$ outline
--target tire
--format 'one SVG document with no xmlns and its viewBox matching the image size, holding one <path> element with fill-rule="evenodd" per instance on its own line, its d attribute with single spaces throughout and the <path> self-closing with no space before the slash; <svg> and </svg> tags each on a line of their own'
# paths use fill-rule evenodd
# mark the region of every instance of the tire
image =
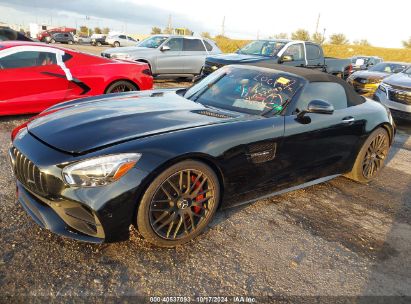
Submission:
<svg viewBox="0 0 411 304">
<path fill-rule="evenodd" d="M 97 42 L 96 45 L 97 46 L 99 47 L 103 45 L 102 44 L 101 42 Z"/>
<path fill-rule="evenodd" d="M 70 39 L 68 42 L 69 45 L 72 45 L 73 43 L 72 39 L 71 41 Z"/>
<path fill-rule="evenodd" d="M 351 172 L 345 176 L 349 178 L 362 183 L 367 183 L 375 178 L 379 173 L 383 167 L 390 148 L 389 142 L 390 142 L 388 133 L 385 129 L 380 127 L 373 131 L 364 143 L 357 157 Z"/>
<path fill-rule="evenodd" d="M 51 43 L 53 44 L 57 42 L 53 39 L 51 39 L 50 42 Z"/>
<path fill-rule="evenodd" d="M 143 237 L 149 242 L 157 246 L 164 247 L 174 247 L 189 242 L 203 232 L 215 214 L 220 198 L 220 185 L 217 177 L 214 171 L 208 166 L 201 162 L 190 160 L 185 160 L 170 167 L 157 176 L 144 193 L 139 205 L 137 215 L 137 228 Z"/>
<path fill-rule="evenodd" d="M 107 94 L 113 93 L 117 93 L 133 91 L 138 91 L 138 87 L 132 83 L 128 81 L 121 80 L 113 83 L 109 86 L 108 87 L 105 92 Z"/>
<path fill-rule="evenodd" d="M 120 43 L 117 41 L 116 40 L 113 44 L 114 47 L 120 47 Z"/>
</svg>

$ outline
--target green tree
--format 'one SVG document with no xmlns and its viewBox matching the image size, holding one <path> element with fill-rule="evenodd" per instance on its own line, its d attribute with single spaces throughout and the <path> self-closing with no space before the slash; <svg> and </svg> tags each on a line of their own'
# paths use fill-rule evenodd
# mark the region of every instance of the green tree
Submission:
<svg viewBox="0 0 411 304">
<path fill-rule="evenodd" d="M 407 40 L 409 41 L 402 41 L 403 47 L 406 48 L 411 48 L 411 37 Z"/>
<path fill-rule="evenodd" d="M 80 34 L 87 35 L 89 34 L 89 28 L 86 26 L 80 26 Z"/>
<path fill-rule="evenodd" d="M 110 30 L 108 27 L 106 27 L 102 29 L 102 34 L 106 34 L 105 35 L 109 34 Z"/>
<path fill-rule="evenodd" d="M 362 40 L 357 40 L 353 41 L 354 46 L 355 45 L 364 46 L 371 46 L 371 44 L 368 40 L 364 39 L 360 39 Z"/>
<path fill-rule="evenodd" d="M 162 32 L 161 28 L 157 27 L 152 27 L 151 32 L 151 34 L 155 35 L 157 34 L 161 34 Z"/>
<path fill-rule="evenodd" d="M 336 45 L 345 45 L 349 44 L 349 41 L 345 35 L 341 33 L 337 33 L 330 36 L 330 43 Z"/>
<path fill-rule="evenodd" d="M 298 30 L 292 33 L 291 36 L 292 40 L 297 40 L 308 41 L 310 40 L 310 36 L 309 32 L 303 29 L 298 29 Z"/>
<path fill-rule="evenodd" d="M 95 27 L 94 29 L 94 33 L 97 34 L 102 34 L 102 30 L 98 27 Z"/>
<path fill-rule="evenodd" d="M 209 32 L 202 32 L 201 35 L 204 39 L 205 38 L 211 39 L 211 36 Z"/>
<path fill-rule="evenodd" d="M 319 44 L 323 44 L 325 40 L 325 38 L 323 34 L 316 32 L 318 33 L 314 33 L 311 38 L 312 41 Z"/>
</svg>

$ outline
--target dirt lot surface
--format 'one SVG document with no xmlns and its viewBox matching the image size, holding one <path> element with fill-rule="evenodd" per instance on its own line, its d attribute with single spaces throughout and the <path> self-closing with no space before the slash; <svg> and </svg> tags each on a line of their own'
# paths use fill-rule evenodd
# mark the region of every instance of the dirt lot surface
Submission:
<svg viewBox="0 0 411 304">
<path fill-rule="evenodd" d="M 362 295 L 411 296 L 411 124 L 399 124 L 399 129 L 386 166 L 379 177 L 368 185 L 359 184 L 343 177 L 301 190 L 259 201 L 253 204 L 218 212 L 207 231 L 193 242 L 174 249 L 162 249 L 154 247 L 144 241 L 133 228 L 130 241 L 115 244 L 91 245 L 62 238 L 38 227 L 15 201 L 15 188 L 6 153 L 9 145 L 10 131 L 29 117 L 0 117 L 0 171 L 4 173 L 0 181 L 0 303 L 7 296 L 25 296 L 24 300 L 40 299 L 34 296 L 191 296 L 242 296 L 246 295 L 284 297 L 293 295 L 304 296 L 358 296 Z M 156 83 L 157 87 L 176 86 L 162 80 Z M 178 83 L 178 87 L 189 83 Z"/>
</svg>

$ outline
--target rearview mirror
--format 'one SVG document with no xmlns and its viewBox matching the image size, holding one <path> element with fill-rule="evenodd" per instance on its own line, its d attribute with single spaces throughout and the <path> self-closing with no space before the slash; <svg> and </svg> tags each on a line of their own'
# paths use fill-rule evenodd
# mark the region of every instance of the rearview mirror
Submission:
<svg viewBox="0 0 411 304">
<path fill-rule="evenodd" d="M 289 62 L 294 61 L 294 59 L 292 55 L 283 55 L 281 58 L 281 62 Z"/>
<path fill-rule="evenodd" d="M 333 105 L 332 105 L 326 101 L 320 100 L 312 100 L 308 105 L 306 110 L 301 111 L 297 116 L 297 119 L 302 119 L 306 113 L 326 114 L 333 114 L 334 110 L 334 109 Z"/>
<path fill-rule="evenodd" d="M 160 50 L 163 51 L 169 51 L 170 49 L 170 47 L 166 45 L 162 46 Z"/>
</svg>

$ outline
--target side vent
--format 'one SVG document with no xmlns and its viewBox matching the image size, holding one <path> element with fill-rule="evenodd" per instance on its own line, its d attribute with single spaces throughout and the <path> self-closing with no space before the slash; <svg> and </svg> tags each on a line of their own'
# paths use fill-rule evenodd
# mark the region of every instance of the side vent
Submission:
<svg viewBox="0 0 411 304">
<path fill-rule="evenodd" d="M 249 145 L 247 149 L 248 151 L 247 155 L 248 159 L 252 161 L 254 163 L 262 163 L 273 160 L 275 158 L 276 152 L 276 144 L 275 142 L 267 141 L 262 141 Z"/>
<path fill-rule="evenodd" d="M 202 110 L 200 111 L 196 111 L 197 114 L 204 115 L 217 118 L 233 118 L 233 116 L 231 116 L 224 114 L 219 113 L 206 110 Z"/>
</svg>

